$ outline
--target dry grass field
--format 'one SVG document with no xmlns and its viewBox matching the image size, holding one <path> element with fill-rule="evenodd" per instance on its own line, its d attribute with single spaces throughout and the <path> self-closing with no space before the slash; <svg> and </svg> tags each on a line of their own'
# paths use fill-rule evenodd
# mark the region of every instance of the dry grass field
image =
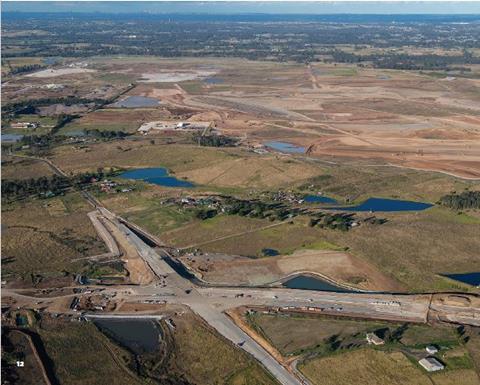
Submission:
<svg viewBox="0 0 480 385">
<path fill-rule="evenodd" d="M 129 168 L 156 167 L 166 167 L 174 172 L 177 177 L 186 178 L 201 185 L 225 187 L 246 187 L 267 189 L 280 186 L 291 185 L 296 182 L 303 182 L 322 173 L 322 169 L 318 166 L 306 164 L 298 160 L 275 156 L 259 156 L 240 149 L 220 149 L 190 145 L 165 144 L 152 144 L 149 140 L 135 141 L 126 140 L 121 142 L 100 143 L 81 149 L 70 146 L 56 148 L 51 159 L 64 170 L 77 172 L 81 171 L 94 170 L 101 166 L 108 167 L 112 166 Z"/>
<path fill-rule="evenodd" d="M 390 221 L 381 226 L 363 225 L 347 232 L 309 227 L 299 219 L 295 219 L 293 224 L 285 224 L 204 244 L 200 247 L 207 252 L 251 256 L 260 256 L 263 248 L 271 248 L 277 250 L 282 254 L 289 254 L 300 248 L 309 248 L 309 244 L 325 241 L 342 248 L 348 247 L 349 253 L 368 262 L 393 280 L 410 289 L 419 291 L 428 290 L 467 289 L 467 287 L 442 278 L 438 274 L 458 273 L 479 270 L 478 262 L 472 257 L 480 246 L 477 234 L 480 229 L 480 222 L 476 217 L 467 215 L 458 215 L 446 209 L 436 208 L 422 213 L 382 215 Z M 165 240 L 179 246 L 185 245 L 184 241 L 185 237 L 194 237 L 197 230 L 194 224 L 186 228 L 181 228 L 165 235 Z M 323 271 L 338 278 L 342 277 L 341 273 L 335 273 L 329 269 Z M 216 237 L 213 228 L 204 241 Z M 338 269 L 344 266 L 339 262 Z"/>
<path fill-rule="evenodd" d="M 178 247 L 186 248 L 200 246 L 208 248 L 207 243 L 218 238 L 230 237 L 240 233 L 245 233 L 250 234 L 251 231 L 271 225 L 271 223 L 267 220 L 237 216 L 226 216 L 221 215 L 204 221 L 198 220 L 177 229 L 162 234 L 162 239 L 169 243 Z M 237 239 L 235 237 L 227 239 Z"/>
<path fill-rule="evenodd" d="M 281 315 L 256 312 L 247 315 L 248 321 L 253 329 L 263 337 L 285 357 L 291 356 L 299 359 L 299 369 L 315 384 L 350 384 L 354 382 L 362 384 L 421 384 L 425 383 L 442 384 L 464 383 L 469 385 L 480 383 L 475 369 L 477 345 L 475 341 L 478 331 L 474 328 L 465 334 L 471 337 L 465 342 L 455 327 L 443 325 L 424 325 L 358 320 L 339 317 L 298 314 Z M 445 371 L 428 374 L 414 362 L 425 355 L 425 346 L 433 344 L 441 349 L 437 355 L 446 366 Z M 381 335 L 388 328 L 391 336 L 399 339 L 378 348 L 367 347 L 365 333 L 373 331 Z"/>
<path fill-rule="evenodd" d="M 409 361 L 405 355 L 400 352 L 395 352 L 391 353 L 369 349 L 362 349 L 338 355 L 310 360 L 300 366 L 301 372 L 315 385 L 346 385 L 354 383 L 358 385 L 382 385 L 386 384 L 397 385 L 422 385 L 432 383 L 427 375 Z"/>
<path fill-rule="evenodd" d="M 276 348 L 285 356 L 302 354 L 318 347 L 326 343 L 328 339 L 334 336 L 339 340 L 353 335 L 360 334 L 360 340 L 364 340 L 364 333 L 394 325 L 385 322 L 363 321 L 359 321 L 329 317 L 294 315 L 284 317 L 257 313 L 250 317 L 250 321 L 254 323 L 256 329 Z"/>
<path fill-rule="evenodd" d="M 163 109 L 150 109 L 146 108 L 128 109 L 110 109 L 107 108 L 95 111 L 73 121 L 62 128 L 59 133 L 67 135 L 72 132 L 80 132 L 84 130 L 90 130 L 94 129 L 103 130 L 121 131 L 133 133 L 140 127 L 142 123 L 151 121 L 167 119 L 171 117 L 171 113 Z"/>
<path fill-rule="evenodd" d="M 480 222 L 478 217 L 465 214 L 460 215 L 447 209 L 441 208 L 433 208 L 423 212 L 406 214 L 391 214 L 387 216 L 389 222 L 378 227 L 364 226 L 346 233 L 331 231 L 324 231 L 325 239 L 341 246 L 347 246 L 352 254 L 370 262 L 388 275 L 392 276 L 411 289 L 420 291 L 426 290 L 467 289 L 461 285 L 449 282 L 437 275 L 459 272 L 477 271 L 480 267 L 480 261 L 473 256 L 480 247 L 480 240 L 477 235 L 480 230 Z"/>
<path fill-rule="evenodd" d="M 37 275 L 47 278 L 62 277 L 64 271 L 75 272 L 82 268 L 84 262 L 72 262 L 73 259 L 91 255 L 100 254 L 106 251 L 104 244 L 97 236 L 95 230 L 86 214 L 92 209 L 78 194 L 74 193 L 65 196 L 46 200 L 34 200 L 6 205 L 2 206 L 2 261 L 3 279 L 10 281 L 14 279 L 21 279 L 28 282 Z"/>
<path fill-rule="evenodd" d="M 221 338 L 201 321 L 190 313 L 186 313 L 181 317 L 174 318 L 177 329 L 174 335 L 176 347 L 175 352 L 175 362 L 178 370 L 186 376 L 191 383 L 206 384 L 218 384 L 241 385 L 255 384 L 262 385 L 273 385 L 277 383 L 259 365 L 243 352 Z"/>
<path fill-rule="evenodd" d="M 30 344 L 27 336 L 23 333 L 17 330 L 2 330 L 2 376 L 4 381 L 9 382 L 7 373 L 11 373 L 11 375 L 15 376 L 15 383 L 21 385 L 30 385 L 42 380 L 42 371 L 38 361 L 35 356 Z M 24 366 L 20 368 L 16 366 L 16 361 L 19 359 L 23 360 Z"/>
<path fill-rule="evenodd" d="M 44 345 L 46 353 L 53 362 L 55 375 L 60 383 L 75 385 L 86 384 L 90 385 L 105 384 L 105 378 L 115 384 L 126 385 L 140 384 L 144 383 L 126 367 L 123 360 L 128 354 L 125 350 L 113 344 L 91 323 L 83 323 L 63 321 L 42 322 L 42 327 L 37 330 Z"/>
<path fill-rule="evenodd" d="M 91 322 L 69 322 L 65 320 L 44 319 L 37 329 L 49 358 L 53 361 L 55 374 L 59 381 L 66 384 L 104 384 L 107 377 L 115 384 L 125 384 L 176 383 L 247 385 L 251 384 L 266 385 L 277 385 L 276 381 L 257 363 L 250 357 L 214 332 L 200 319 L 188 311 L 172 316 L 176 326 L 175 332 L 165 335 L 159 350 L 149 353 L 137 353 L 136 359 L 131 351 L 120 346 L 101 332 Z M 148 362 L 154 362 L 153 368 Z M 79 356 L 86 356 L 79 360 Z"/>
<path fill-rule="evenodd" d="M 23 179 L 38 178 L 44 176 L 53 176 L 53 171 L 45 162 L 28 159 L 24 159 L 6 156 L 2 157 L 1 175 L 2 179 Z"/>
</svg>

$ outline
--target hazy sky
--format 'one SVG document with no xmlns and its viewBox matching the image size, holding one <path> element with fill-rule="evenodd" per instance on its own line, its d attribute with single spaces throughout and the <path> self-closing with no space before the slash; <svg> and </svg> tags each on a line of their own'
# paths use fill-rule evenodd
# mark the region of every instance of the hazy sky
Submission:
<svg viewBox="0 0 480 385">
<path fill-rule="evenodd" d="M 157 13 L 198 13 L 221 14 L 256 13 L 289 14 L 330 14 L 339 13 L 394 14 L 480 14 L 480 1 L 459 2 L 453 1 L 440 2 L 434 1 L 405 1 L 385 2 L 365 1 L 353 2 L 349 1 L 307 2 L 294 2 L 290 1 L 272 2 L 255 1 L 241 2 L 218 2 L 209 0 L 198 2 L 173 2 L 163 1 L 142 2 L 138 1 L 108 2 L 61 1 L 57 2 L 45 1 L 24 2 L 18 1 L 2 1 L 2 11 L 45 12 L 95 12 L 118 13 L 136 13 L 140 12 Z"/>
</svg>

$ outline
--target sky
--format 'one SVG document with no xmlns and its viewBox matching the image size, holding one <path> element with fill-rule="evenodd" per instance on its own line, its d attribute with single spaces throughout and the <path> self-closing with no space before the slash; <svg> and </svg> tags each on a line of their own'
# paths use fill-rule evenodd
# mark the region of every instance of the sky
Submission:
<svg viewBox="0 0 480 385">
<path fill-rule="evenodd" d="M 480 1 L 380 1 L 309 1 L 305 2 L 295 1 L 237 1 L 233 2 L 201 1 L 192 2 L 188 1 L 92 1 L 36 1 L 28 2 L 3 0 L 2 5 L 2 11 L 35 12 L 90 12 L 113 13 L 141 13 L 145 12 L 154 14 L 169 13 L 243 14 L 250 13 L 281 14 L 333 14 L 340 13 L 363 14 L 480 14 Z"/>
</svg>

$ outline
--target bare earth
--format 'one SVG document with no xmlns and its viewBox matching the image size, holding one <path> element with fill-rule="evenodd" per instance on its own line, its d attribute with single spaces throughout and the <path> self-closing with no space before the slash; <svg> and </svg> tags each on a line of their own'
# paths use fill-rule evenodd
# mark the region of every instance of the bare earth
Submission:
<svg viewBox="0 0 480 385">
<path fill-rule="evenodd" d="M 254 259 L 238 256 L 229 256 L 221 254 L 205 254 L 193 257 L 184 257 L 184 261 L 196 270 L 201 273 L 204 279 L 211 282 L 259 285 L 270 283 L 296 273 L 315 273 L 345 285 L 351 285 L 366 290 L 389 290 L 393 291 L 401 289 L 401 285 L 364 261 L 344 252 L 325 250 L 297 250 L 294 254 L 260 259 Z"/>
</svg>

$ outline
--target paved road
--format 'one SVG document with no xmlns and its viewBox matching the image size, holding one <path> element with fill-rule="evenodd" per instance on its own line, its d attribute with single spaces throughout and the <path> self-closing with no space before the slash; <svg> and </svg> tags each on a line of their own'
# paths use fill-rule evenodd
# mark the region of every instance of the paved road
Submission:
<svg viewBox="0 0 480 385">
<path fill-rule="evenodd" d="M 138 252 L 155 274 L 157 277 L 166 279 L 168 283 L 167 288 L 158 288 L 154 284 L 139 290 L 148 298 L 149 294 L 156 299 L 162 299 L 167 302 L 180 303 L 187 304 L 190 308 L 223 336 L 252 355 L 265 366 L 280 383 L 284 385 L 301 385 L 302 383 L 296 376 L 291 373 L 280 364 L 265 350 L 250 337 L 232 322 L 221 310 L 216 308 L 210 303 L 209 299 L 204 297 L 197 288 L 194 287 L 191 282 L 179 276 L 171 266 L 167 264 L 163 258 L 153 249 L 147 245 L 134 233 L 123 224 L 117 222 L 118 227 L 125 235 L 130 242 L 136 247 Z"/>
</svg>

